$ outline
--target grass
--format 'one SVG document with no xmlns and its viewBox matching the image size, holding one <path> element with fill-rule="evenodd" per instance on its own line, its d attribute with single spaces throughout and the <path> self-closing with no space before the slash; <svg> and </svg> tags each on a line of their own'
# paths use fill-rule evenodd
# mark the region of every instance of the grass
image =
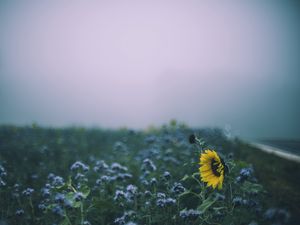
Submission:
<svg viewBox="0 0 300 225">
<path fill-rule="evenodd" d="M 266 153 L 258 149 L 252 147 L 246 143 L 239 142 L 239 147 L 235 149 L 234 153 L 236 157 L 247 162 L 252 163 L 255 169 L 257 178 L 259 179 L 260 183 L 264 186 L 268 193 L 267 198 L 265 203 L 270 206 L 285 207 L 291 212 L 292 216 L 291 220 L 291 224 L 300 224 L 299 213 L 300 215 L 300 164 L 298 163 L 281 158 L 275 155 Z"/>
</svg>

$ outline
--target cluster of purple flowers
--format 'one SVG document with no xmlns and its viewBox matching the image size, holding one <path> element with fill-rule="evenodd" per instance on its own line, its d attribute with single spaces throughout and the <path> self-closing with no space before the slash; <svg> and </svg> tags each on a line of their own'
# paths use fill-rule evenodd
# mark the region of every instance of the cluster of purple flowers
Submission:
<svg viewBox="0 0 300 225">
<path fill-rule="evenodd" d="M 12 197 L 17 199 L 20 195 L 20 185 L 16 183 L 13 187 L 12 196 Z"/>
<path fill-rule="evenodd" d="M 7 174 L 3 166 L 1 164 L 0 166 L 0 187 L 3 186 L 7 185 L 6 184 L 6 182 L 4 182 L 3 177 L 7 176 Z"/>
<path fill-rule="evenodd" d="M 46 198 L 50 197 L 51 193 L 51 190 L 52 186 L 51 185 L 47 183 L 41 190 L 42 196 Z"/>
<path fill-rule="evenodd" d="M 124 166 L 123 166 L 120 164 L 116 162 L 115 162 L 113 163 L 112 163 L 110 167 L 111 169 L 112 170 L 116 172 L 124 172 L 128 171 L 128 168 Z"/>
<path fill-rule="evenodd" d="M 76 192 L 74 196 L 74 200 L 77 202 L 83 200 L 84 196 L 82 192 Z"/>
<path fill-rule="evenodd" d="M 79 161 L 78 161 L 74 163 L 73 163 L 70 168 L 72 172 L 73 171 L 78 171 L 76 172 L 80 171 L 87 172 L 89 171 L 89 166 L 88 166 L 83 163 Z"/>
<path fill-rule="evenodd" d="M 33 194 L 34 190 L 35 189 L 29 188 L 25 189 L 22 193 L 22 195 L 23 195 L 27 197 L 29 197 Z"/>
<path fill-rule="evenodd" d="M 79 173 L 77 173 L 74 178 L 75 178 L 75 180 L 79 183 L 83 183 L 81 182 L 87 183 L 88 181 L 88 179 L 85 174 Z"/>
<path fill-rule="evenodd" d="M 256 212 L 259 212 L 261 208 L 260 204 L 255 200 L 253 199 L 244 199 L 241 197 L 238 196 L 233 198 L 232 202 L 236 207 L 239 206 L 244 206 L 255 209 Z"/>
<path fill-rule="evenodd" d="M 181 183 L 177 182 L 175 182 L 171 190 L 172 190 L 173 193 L 177 194 L 177 195 L 182 193 L 185 192 L 185 189 Z"/>
<path fill-rule="evenodd" d="M 149 136 L 147 136 L 144 140 L 146 144 L 152 144 L 159 141 L 157 136 L 151 135 Z"/>
<path fill-rule="evenodd" d="M 128 173 L 128 168 L 116 162 L 114 162 L 109 166 L 102 160 L 98 160 L 100 161 L 96 161 L 96 165 L 94 167 L 94 171 L 98 173 L 103 174 L 96 180 L 95 184 L 94 189 L 98 189 L 102 184 L 102 186 L 109 183 L 117 181 L 125 181 L 130 179 L 133 177 L 132 174 Z"/>
<path fill-rule="evenodd" d="M 151 160 L 148 158 L 147 158 L 143 160 L 142 169 L 144 171 L 156 171 L 157 168 L 156 167 L 152 160 Z"/>
<path fill-rule="evenodd" d="M 191 209 L 187 210 L 185 209 L 181 211 L 180 210 L 179 216 L 183 219 L 190 220 L 194 220 L 198 218 L 202 213 L 202 212 L 198 210 Z"/>
<path fill-rule="evenodd" d="M 93 169 L 94 169 L 95 172 L 102 172 L 108 169 L 109 167 L 105 162 L 104 160 L 99 160 L 95 162 L 97 163 L 96 164 Z"/>
<path fill-rule="evenodd" d="M 244 181 L 249 179 L 252 178 L 254 172 L 252 167 L 248 167 L 250 168 L 242 168 L 240 171 L 239 175 L 236 179 L 236 182 L 240 183 L 244 182 Z"/>
<path fill-rule="evenodd" d="M 126 221 L 130 220 L 132 218 L 136 215 L 136 212 L 132 210 L 131 210 L 124 212 L 124 214 L 120 217 L 116 218 L 114 221 L 115 224 L 120 225 L 137 225 L 131 221 L 130 221 L 126 223 Z"/>
<path fill-rule="evenodd" d="M 132 202 L 134 199 L 138 194 L 138 188 L 134 185 L 130 184 L 126 187 L 126 191 L 120 190 L 116 190 L 114 198 L 115 201 L 122 202 L 120 201 L 124 200 L 128 203 Z"/>
<path fill-rule="evenodd" d="M 18 216 L 22 216 L 24 214 L 24 210 L 22 209 L 18 209 L 17 211 L 16 209 L 15 215 Z"/>
<path fill-rule="evenodd" d="M 157 197 L 156 204 L 157 206 L 162 208 L 164 207 L 171 206 L 176 204 L 176 200 L 172 198 L 168 197 L 167 197 L 165 193 L 159 192 L 158 194 L 157 192 Z"/>
<path fill-rule="evenodd" d="M 287 210 L 278 208 L 269 208 L 264 214 L 264 218 L 267 220 L 278 223 L 279 224 L 285 224 L 289 221 L 290 217 L 290 213 Z"/>
<path fill-rule="evenodd" d="M 54 175 L 55 174 L 51 173 L 48 175 L 48 179 L 51 185 L 49 186 L 52 188 L 63 186 L 65 183 L 64 184 L 64 179 L 62 177 Z"/>
<path fill-rule="evenodd" d="M 65 199 L 65 195 L 61 193 L 57 193 L 54 198 L 55 202 L 58 203 L 64 203 Z"/>
<path fill-rule="evenodd" d="M 64 212 L 63 208 L 59 205 L 55 205 L 52 209 L 53 214 L 63 217 L 64 216 Z"/>
<path fill-rule="evenodd" d="M 172 177 L 171 176 L 170 172 L 166 171 L 165 171 L 162 176 L 165 180 L 168 180 Z"/>
</svg>

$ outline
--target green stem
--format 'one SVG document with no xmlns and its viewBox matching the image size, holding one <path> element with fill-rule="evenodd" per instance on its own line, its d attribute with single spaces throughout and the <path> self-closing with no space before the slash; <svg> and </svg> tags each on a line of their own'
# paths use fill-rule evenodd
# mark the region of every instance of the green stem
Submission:
<svg viewBox="0 0 300 225">
<path fill-rule="evenodd" d="M 184 194 L 179 196 L 179 198 L 185 195 L 190 194 L 194 195 L 201 199 L 202 201 L 202 199 L 199 195 L 199 194 L 189 191 L 185 193 Z"/>
<path fill-rule="evenodd" d="M 65 214 L 65 217 L 69 225 L 73 225 L 72 224 L 67 214 L 67 212 L 68 211 L 64 210 Z"/>
<path fill-rule="evenodd" d="M 84 214 L 83 207 L 83 203 L 82 201 L 80 206 L 81 218 L 81 225 L 83 225 L 84 221 Z"/>
<path fill-rule="evenodd" d="M 31 196 L 29 199 L 29 203 L 31 208 L 33 219 L 35 217 L 35 213 L 32 201 L 32 200 Z"/>
</svg>

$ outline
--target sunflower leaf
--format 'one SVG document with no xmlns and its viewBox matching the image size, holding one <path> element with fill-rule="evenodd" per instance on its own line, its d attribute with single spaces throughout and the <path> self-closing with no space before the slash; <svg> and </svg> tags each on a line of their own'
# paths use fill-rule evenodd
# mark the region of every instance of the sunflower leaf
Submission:
<svg viewBox="0 0 300 225">
<path fill-rule="evenodd" d="M 212 197 L 211 194 L 208 198 L 203 201 L 201 205 L 197 208 L 198 210 L 203 212 L 203 213 L 217 201 L 217 199 Z"/>
<path fill-rule="evenodd" d="M 182 181 L 184 181 L 190 178 L 190 176 L 186 174 L 185 175 L 181 180 Z"/>
</svg>

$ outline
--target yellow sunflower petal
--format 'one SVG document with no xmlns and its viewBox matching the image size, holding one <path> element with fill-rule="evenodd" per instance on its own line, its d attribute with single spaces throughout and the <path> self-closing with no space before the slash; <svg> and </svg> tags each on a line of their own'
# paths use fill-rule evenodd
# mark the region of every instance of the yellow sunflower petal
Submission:
<svg viewBox="0 0 300 225">
<path fill-rule="evenodd" d="M 214 189 L 217 188 L 221 190 L 224 179 L 224 166 L 218 154 L 213 150 L 207 149 L 200 155 L 199 160 L 199 166 L 200 164 L 199 170 L 201 181 L 202 181 L 206 183 L 209 188 L 210 186 Z"/>
</svg>

